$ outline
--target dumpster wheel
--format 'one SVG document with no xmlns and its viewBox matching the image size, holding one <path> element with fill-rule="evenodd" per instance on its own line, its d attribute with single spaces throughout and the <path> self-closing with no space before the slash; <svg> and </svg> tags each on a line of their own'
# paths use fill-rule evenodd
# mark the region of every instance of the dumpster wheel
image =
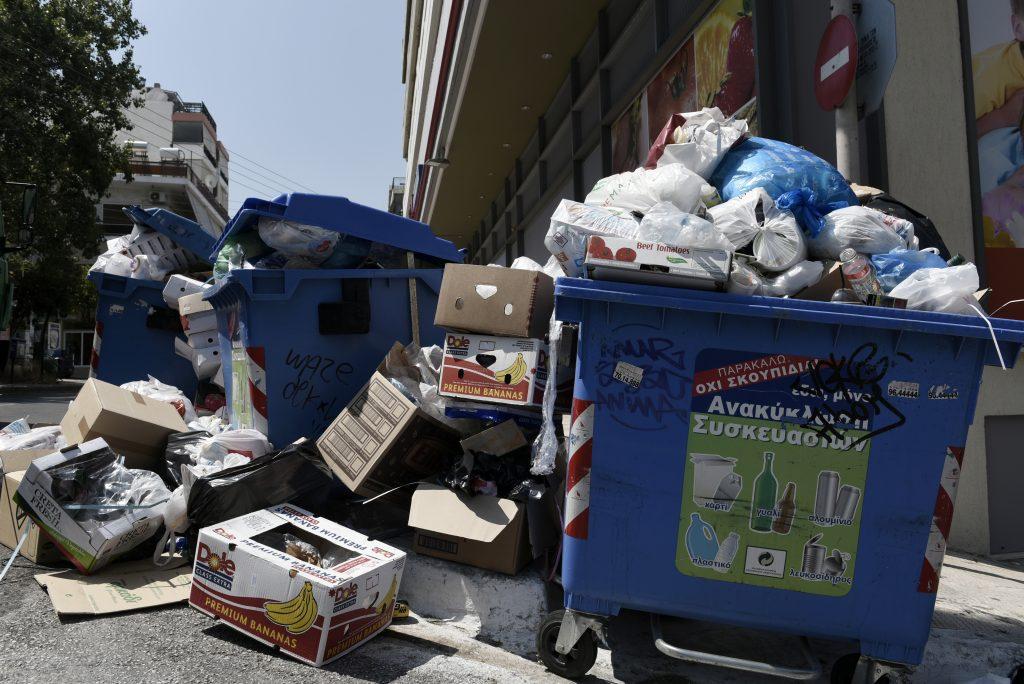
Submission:
<svg viewBox="0 0 1024 684">
<path fill-rule="evenodd" d="M 597 638 L 591 630 L 587 629 L 572 648 L 564 655 L 557 652 L 556 644 L 565 613 L 563 609 L 551 613 L 545 618 L 538 629 L 536 643 L 537 651 L 541 661 L 552 672 L 567 679 L 578 679 L 588 672 L 596 661 L 597 651 Z"/>
<path fill-rule="evenodd" d="M 896 664 L 887 664 L 864 657 L 857 653 L 850 653 L 837 659 L 831 668 L 830 677 L 831 684 L 902 684 L 906 681 L 910 671 L 906 667 Z"/>
</svg>

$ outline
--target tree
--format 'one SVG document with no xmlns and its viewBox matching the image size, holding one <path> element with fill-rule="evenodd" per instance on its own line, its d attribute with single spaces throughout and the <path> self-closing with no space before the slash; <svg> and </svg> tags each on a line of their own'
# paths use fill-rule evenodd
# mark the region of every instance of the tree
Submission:
<svg viewBox="0 0 1024 684">
<path fill-rule="evenodd" d="M 127 171 L 127 151 L 114 140 L 115 132 L 131 127 L 125 108 L 137 103 L 135 95 L 144 84 L 133 58 L 132 41 L 145 34 L 145 28 L 132 15 L 130 0 L 0 0 L 0 181 L 21 181 L 37 184 L 38 192 L 32 238 L 11 262 L 11 276 L 16 289 L 15 325 L 24 324 L 32 312 L 48 320 L 90 301 L 81 260 L 96 255 L 101 235 L 95 219 L 95 207 L 117 173 Z M 8 227 L 20 225 L 20 204 L 0 187 L 0 199 Z"/>
</svg>

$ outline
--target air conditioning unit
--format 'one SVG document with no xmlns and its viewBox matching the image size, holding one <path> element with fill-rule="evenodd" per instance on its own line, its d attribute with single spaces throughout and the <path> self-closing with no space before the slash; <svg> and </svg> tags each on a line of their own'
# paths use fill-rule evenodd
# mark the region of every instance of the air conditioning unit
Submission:
<svg viewBox="0 0 1024 684">
<path fill-rule="evenodd" d="M 169 200 L 168 193 L 164 192 L 154 191 L 149 193 L 149 200 L 151 204 L 168 204 Z"/>
</svg>

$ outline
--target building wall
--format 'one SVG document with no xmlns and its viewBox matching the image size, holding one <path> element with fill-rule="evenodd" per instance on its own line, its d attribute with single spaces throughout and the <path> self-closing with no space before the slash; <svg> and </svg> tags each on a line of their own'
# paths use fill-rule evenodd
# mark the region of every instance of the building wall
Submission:
<svg viewBox="0 0 1024 684">
<path fill-rule="evenodd" d="M 932 218 L 951 251 L 976 261 L 974 244 L 958 13 L 956 0 L 896 0 L 898 60 L 885 96 L 885 129 L 890 193 Z M 1024 415 L 1024 363 L 1013 371 L 986 367 L 972 427 L 969 432 L 949 546 L 978 554 L 989 554 L 988 496 L 984 420 L 987 415 Z"/>
</svg>

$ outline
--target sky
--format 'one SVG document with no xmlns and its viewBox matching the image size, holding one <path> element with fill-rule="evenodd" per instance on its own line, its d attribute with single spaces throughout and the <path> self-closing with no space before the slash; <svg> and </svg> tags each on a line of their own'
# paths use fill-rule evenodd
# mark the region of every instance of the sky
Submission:
<svg viewBox="0 0 1024 684">
<path fill-rule="evenodd" d="M 217 124 L 217 134 L 231 155 L 230 213 L 248 196 L 272 197 L 280 192 L 305 190 L 273 174 L 277 173 L 323 194 L 341 195 L 374 208 L 385 208 L 391 177 L 404 175 L 402 152 L 403 86 L 401 82 L 405 0 L 295 0 L 285 3 L 272 0 L 133 0 L 135 15 L 149 30 L 135 45 L 135 60 L 148 84 L 177 91 L 184 101 L 204 101 Z"/>
</svg>

